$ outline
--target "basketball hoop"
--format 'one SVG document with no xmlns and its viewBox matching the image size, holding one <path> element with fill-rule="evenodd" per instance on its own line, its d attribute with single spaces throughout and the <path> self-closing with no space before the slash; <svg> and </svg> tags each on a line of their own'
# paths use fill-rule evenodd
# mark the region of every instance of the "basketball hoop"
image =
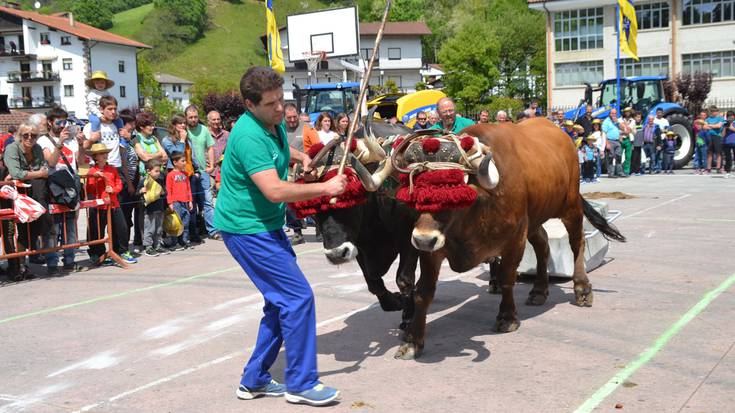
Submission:
<svg viewBox="0 0 735 413">
<path fill-rule="evenodd" d="M 323 51 L 309 51 L 301 53 L 302 54 L 307 65 L 308 69 L 312 74 L 316 75 L 316 69 L 318 68 L 319 62 L 326 59 L 326 53 Z"/>
</svg>

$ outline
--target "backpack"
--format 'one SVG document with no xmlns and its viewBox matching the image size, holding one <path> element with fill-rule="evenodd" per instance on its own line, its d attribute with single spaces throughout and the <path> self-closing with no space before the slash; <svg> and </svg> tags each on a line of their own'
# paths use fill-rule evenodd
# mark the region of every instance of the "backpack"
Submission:
<svg viewBox="0 0 735 413">
<path fill-rule="evenodd" d="M 75 173 L 63 152 L 60 156 L 68 168 L 64 170 L 56 170 L 48 176 L 49 199 L 50 203 L 62 205 L 70 209 L 76 209 L 81 197 L 81 184 L 79 176 Z"/>
</svg>

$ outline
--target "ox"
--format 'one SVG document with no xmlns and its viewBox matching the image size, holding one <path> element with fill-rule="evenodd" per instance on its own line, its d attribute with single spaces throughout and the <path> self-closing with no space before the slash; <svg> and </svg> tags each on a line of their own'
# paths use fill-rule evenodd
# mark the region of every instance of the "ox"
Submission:
<svg viewBox="0 0 735 413">
<path fill-rule="evenodd" d="M 330 263 L 337 265 L 356 259 L 361 269 L 369 291 L 378 298 L 381 308 L 385 311 L 403 311 L 402 329 L 412 318 L 413 301 L 411 297 L 419 252 L 411 245 L 411 234 L 418 215 L 416 211 L 388 196 L 379 188 L 390 172 L 390 167 L 376 170 L 379 162 L 388 160 L 385 151 L 378 145 L 376 136 L 385 137 L 411 134 L 411 130 L 402 125 L 367 122 L 366 127 L 356 132 L 362 151 L 356 150 L 349 154 L 348 170 L 353 171 L 361 186 L 370 192 L 361 191 L 366 200 L 346 204 L 336 208 L 329 208 L 327 199 L 317 200 L 322 204 L 307 211 L 303 209 L 304 203 L 291 204 L 293 208 L 301 211 L 300 215 L 312 214 L 322 235 L 325 254 Z M 317 168 L 323 177 L 337 166 L 345 148 L 334 140 L 329 145 L 319 148 L 317 153 L 312 153 L 312 167 Z M 382 278 L 389 270 L 396 257 L 400 257 L 395 279 L 401 293 L 388 291 Z"/>
<path fill-rule="evenodd" d="M 420 264 L 421 275 L 414 292 L 414 313 L 396 357 L 407 359 L 418 357 L 424 346 L 427 311 L 433 299 L 442 262 L 446 258 L 453 271 L 466 272 L 493 257 L 503 257 L 496 269 L 502 297 L 495 325 L 497 332 L 511 332 L 519 327 L 513 295 L 517 268 L 522 258 L 526 240 L 533 246 L 538 264 L 538 274 L 529 295 L 527 305 L 542 305 L 548 297 L 548 275 L 546 271 L 549 253 L 548 238 L 542 224 L 550 218 L 560 218 L 566 228 L 575 261 L 573 280 L 576 306 L 591 306 L 593 301 L 592 287 L 585 272 L 583 216 L 608 238 L 625 242 L 624 237 L 601 216 L 580 196 L 578 157 L 573 143 L 566 134 L 546 119 L 532 119 L 516 125 L 477 125 L 464 129 L 462 133 L 472 136 L 487 155 L 484 160 L 473 161 L 472 165 L 480 168 L 478 175 L 469 174 L 469 187 L 472 202 L 453 210 L 423 209 L 413 229 L 411 240 L 414 246 L 421 251 Z M 420 173 L 412 177 L 411 186 L 420 179 Z"/>
</svg>

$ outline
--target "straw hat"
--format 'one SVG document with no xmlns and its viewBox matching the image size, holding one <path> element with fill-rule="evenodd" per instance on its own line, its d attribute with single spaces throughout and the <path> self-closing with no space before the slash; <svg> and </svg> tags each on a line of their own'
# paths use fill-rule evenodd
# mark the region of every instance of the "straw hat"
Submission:
<svg viewBox="0 0 735 413">
<path fill-rule="evenodd" d="M 632 112 L 633 110 L 633 108 L 631 107 L 627 107 L 623 109 L 624 114 L 626 112 Z"/>
<path fill-rule="evenodd" d="M 105 89 L 111 88 L 115 83 L 107 77 L 107 73 L 104 71 L 94 71 L 90 77 L 85 80 L 85 84 L 91 89 L 95 89 L 94 80 L 106 80 L 106 85 Z"/>
<path fill-rule="evenodd" d="M 583 126 L 576 124 L 575 123 L 574 128 L 577 132 L 584 132 L 585 130 Z"/>
<path fill-rule="evenodd" d="M 112 150 L 108 148 L 103 144 L 101 143 L 96 143 L 91 146 L 91 147 L 87 152 L 88 155 L 93 156 L 99 154 L 104 154 L 108 153 Z"/>
<path fill-rule="evenodd" d="M 666 136 L 677 136 L 677 134 L 673 131 L 670 130 L 666 132 Z"/>
<path fill-rule="evenodd" d="M 603 122 L 599 119 L 594 119 L 592 122 L 593 126 L 595 124 L 600 124 Z"/>
<path fill-rule="evenodd" d="M 564 120 L 563 125 L 566 126 L 573 126 L 574 124 L 572 120 L 566 119 L 568 120 Z"/>
<path fill-rule="evenodd" d="M 586 141 L 591 142 L 589 141 L 595 142 L 597 139 L 594 135 L 590 135 L 585 138 Z"/>
</svg>

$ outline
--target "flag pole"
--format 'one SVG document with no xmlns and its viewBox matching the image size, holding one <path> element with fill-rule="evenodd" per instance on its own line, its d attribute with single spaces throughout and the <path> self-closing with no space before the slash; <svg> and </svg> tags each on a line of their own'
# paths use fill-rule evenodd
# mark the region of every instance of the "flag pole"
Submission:
<svg viewBox="0 0 735 413">
<path fill-rule="evenodd" d="M 616 80 L 617 84 L 616 88 L 617 92 L 616 106 L 617 106 L 618 115 L 620 115 L 621 95 L 621 88 L 620 65 L 620 35 L 621 37 L 620 28 L 621 24 L 620 19 L 620 6 L 618 2 L 616 5 L 616 20 L 617 46 L 616 69 Z"/>
</svg>

